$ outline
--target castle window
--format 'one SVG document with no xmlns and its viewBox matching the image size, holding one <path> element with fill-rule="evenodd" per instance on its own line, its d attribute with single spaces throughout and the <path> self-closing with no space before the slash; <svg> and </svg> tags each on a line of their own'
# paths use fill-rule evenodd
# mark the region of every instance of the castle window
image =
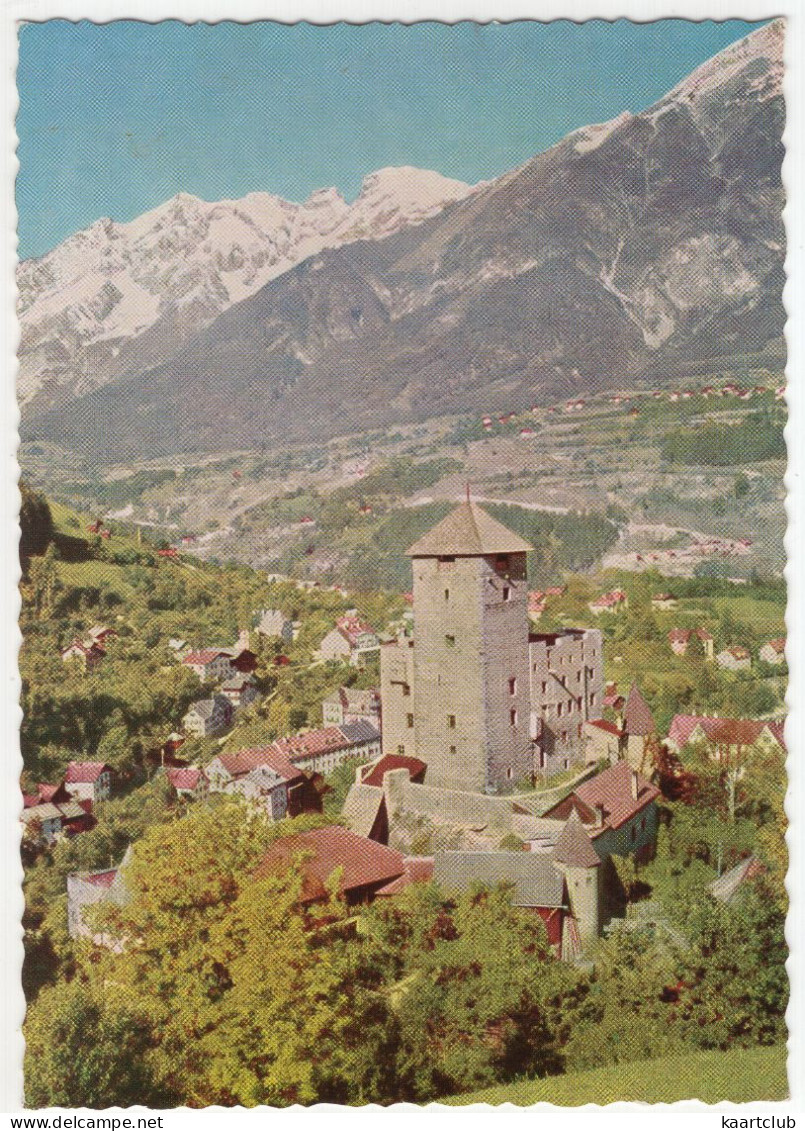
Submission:
<svg viewBox="0 0 805 1131">
<path fill-rule="evenodd" d="M 401 744 L 397 746 L 397 754 L 401 756 L 405 756 L 405 745 Z"/>
<path fill-rule="evenodd" d="M 545 694 L 547 691 L 547 682 L 542 680 L 541 687 L 542 694 Z"/>
<path fill-rule="evenodd" d="M 563 706 L 561 702 L 557 704 L 557 717 L 561 717 L 562 716 Z"/>
<path fill-rule="evenodd" d="M 511 590 L 509 586 L 504 586 L 502 592 L 503 599 L 506 603 L 511 600 Z"/>
<path fill-rule="evenodd" d="M 457 751 L 457 749 L 455 745 L 450 745 L 449 750 L 450 755 L 455 755 Z"/>
<path fill-rule="evenodd" d="M 448 729 L 456 729 L 456 716 L 451 714 L 447 716 L 447 723 Z"/>
<path fill-rule="evenodd" d="M 594 706 L 596 702 L 596 694 L 594 691 L 590 696 L 590 702 L 592 706 Z"/>
<path fill-rule="evenodd" d="M 508 688 L 510 696 L 516 695 L 517 691 L 517 681 L 516 677 L 510 677 L 508 681 Z"/>
<path fill-rule="evenodd" d="M 646 827 L 646 818 L 644 815 L 641 820 L 641 831 L 645 831 Z"/>
<path fill-rule="evenodd" d="M 566 769 L 565 770 L 569 769 L 570 762 L 569 761 L 569 757 L 568 759 L 567 757 L 563 759 L 563 769 Z"/>
<path fill-rule="evenodd" d="M 577 683 L 581 683 L 582 679 L 582 672 L 579 670 L 577 673 Z"/>
<path fill-rule="evenodd" d="M 445 634 L 445 644 L 449 647 L 455 646 L 456 639 L 454 634 Z"/>
<path fill-rule="evenodd" d="M 637 840 L 637 829 L 635 825 L 630 826 L 630 833 L 631 839 L 633 843 Z"/>
<path fill-rule="evenodd" d="M 563 742 L 567 742 L 568 738 L 568 733 L 565 729 L 565 731 L 562 731 L 562 740 Z"/>
<path fill-rule="evenodd" d="M 511 780 L 513 776 L 513 771 L 511 767 L 508 767 L 506 773 L 507 779 Z"/>
<path fill-rule="evenodd" d="M 411 713 L 407 713 L 407 726 L 412 729 L 414 725 L 414 715 Z"/>
<path fill-rule="evenodd" d="M 410 697 L 411 691 L 410 685 L 406 683 L 402 684 L 402 693 L 403 697 Z"/>
<path fill-rule="evenodd" d="M 512 726 L 516 726 L 518 721 L 518 715 L 517 710 L 513 708 L 509 711 L 510 725 Z"/>
<path fill-rule="evenodd" d="M 448 601 L 450 596 L 450 590 L 445 588 L 444 593 L 444 597 L 445 601 Z"/>
</svg>

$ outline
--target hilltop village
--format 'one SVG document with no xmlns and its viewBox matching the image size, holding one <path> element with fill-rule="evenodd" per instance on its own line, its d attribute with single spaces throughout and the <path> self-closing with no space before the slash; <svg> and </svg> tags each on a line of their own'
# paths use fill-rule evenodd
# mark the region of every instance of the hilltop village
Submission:
<svg viewBox="0 0 805 1131">
<path fill-rule="evenodd" d="M 641 1021 L 621 1049 L 627 1060 L 683 1050 L 775 1045 L 781 1040 L 786 991 L 782 963 L 762 1007 L 718 1001 L 720 975 L 698 957 L 717 932 L 727 955 L 734 916 L 753 924 L 745 942 L 775 957 L 784 949 L 784 739 L 777 690 L 786 670 L 783 637 L 738 646 L 735 626 L 648 574 L 588 597 L 572 578 L 537 591 L 529 583 L 531 544 L 468 497 L 408 547 L 412 588 L 405 593 L 364 595 L 193 563 L 114 533 L 105 538 L 33 494 L 27 500 L 34 521 L 25 566 L 23 842 L 30 1056 L 43 1050 L 61 1009 L 109 1011 L 93 995 L 93 964 L 143 988 L 157 975 L 144 959 L 166 941 L 177 965 L 153 991 L 167 1012 L 192 968 L 206 972 L 193 982 L 192 1033 L 239 1015 L 235 987 L 249 968 L 224 969 L 204 940 L 255 922 L 242 904 L 262 891 L 291 917 L 294 947 L 311 956 L 325 947 L 345 963 L 341 993 L 373 1000 L 385 1020 L 371 1040 L 396 1042 L 394 1081 L 342 1066 L 338 1085 L 308 1076 L 283 1090 L 252 1064 L 252 1091 L 239 1092 L 214 1052 L 189 1095 L 163 1065 L 161 1038 L 144 1053 L 154 1087 L 188 1102 L 308 1102 L 317 1098 L 431 1098 L 527 1072 L 542 1075 L 618 1061 L 618 1053 L 588 1050 L 595 1026 L 630 1024 L 609 1014 L 631 966 L 654 982 L 634 1008 Z M 531 985 L 520 1004 L 499 1002 L 483 1020 L 456 1020 L 479 1059 L 466 1072 L 445 1062 L 415 1082 L 402 1069 L 418 1009 L 435 1009 L 422 963 L 461 946 L 471 982 L 505 974 L 472 954 L 488 932 Z M 689 665 L 697 690 L 674 697 L 674 684 L 623 655 L 641 624 L 670 673 Z M 51 1063 L 31 1073 L 36 1096 L 66 1103 L 69 1089 Z M 563 1006 L 540 1036 L 533 1026 L 546 1001 L 523 1005 L 538 983 Z M 710 701 L 755 703 L 753 713 L 689 708 L 709 687 Z M 582 620 L 573 625 L 551 611 L 570 601 Z M 254 945 L 286 949 L 279 918 L 272 943 L 255 935 Z M 519 1052 L 505 1055 L 497 1032 L 502 1024 Z M 60 670 L 63 693 L 57 710 L 50 678 Z M 413 1059 L 435 1055 L 426 1040 Z"/>
</svg>

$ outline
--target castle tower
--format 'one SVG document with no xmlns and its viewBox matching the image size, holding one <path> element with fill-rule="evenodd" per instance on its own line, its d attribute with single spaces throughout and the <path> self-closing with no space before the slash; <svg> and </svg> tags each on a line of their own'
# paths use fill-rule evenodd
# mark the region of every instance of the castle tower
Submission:
<svg viewBox="0 0 805 1131">
<path fill-rule="evenodd" d="M 407 718 L 408 730 L 413 729 L 413 753 L 427 763 L 427 784 L 466 790 L 492 792 L 532 778 L 533 756 L 529 734 L 530 710 L 526 556 L 531 546 L 468 499 L 408 549 L 413 568 L 414 638 L 410 660 L 412 680 Z"/>
<path fill-rule="evenodd" d="M 602 919 L 601 909 L 603 884 L 601 861 L 575 809 L 573 809 L 554 846 L 552 858 L 565 877 L 571 913 L 577 924 L 580 941 L 583 945 L 595 939 L 601 933 Z"/>
</svg>

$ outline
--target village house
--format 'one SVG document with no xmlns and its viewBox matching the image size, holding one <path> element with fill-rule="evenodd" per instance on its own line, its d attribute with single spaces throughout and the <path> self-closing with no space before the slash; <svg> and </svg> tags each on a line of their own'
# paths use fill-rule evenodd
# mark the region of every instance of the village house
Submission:
<svg viewBox="0 0 805 1131">
<path fill-rule="evenodd" d="M 104 932 L 92 928 L 85 919 L 85 911 L 102 904 L 122 906 L 128 902 L 129 896 L 124 877 L 124 870 L 132 851 L 128 848 L 119 867 L 96 871 L 73 873 L 67 876 L 67 903 L 68 931 L 71 938 L 87 938 L 97 945 L 120 951 L 121 945 Z"/>
<path fill-rule="evenodd" d="M 669 643 L 674 654 L 681 656 L 685 656 L 693 639 L 700 642 L 705 658 L 712 661 L 714 657 L 714 637 L 705 629 L 700 627 L 695 629 L 675 628 L 669 631 L 668 636 Z"/>
<path fill-rule="evenodd" d="M 21 817 L 27 836 L 41 844 L 50 845 L 58 838 L 62 831 L 63 818 L 60 808 L 51 802 L 43 802 L 24 808 Z"/>
<path fill-rule="evenodd" d="M 381 733 L 366 719 L 359 719 L 354 722 L 309 731 L 280 740 L 273 745 L 297 767 L 322 774 L 328 774 L 345 761 L 356 759 L 373 759 L 381 756 Z"/>
<path fill-rule="evenodd" d="M 255 629 L 258 634 L 268 639 L 280 639 L 286 643 L 290 643 L 295 635 L 292 621 L 282 612 L 276 609 L 262 609 L 255 614 L 257 623 Z"/>
<path fill-rule="evenodd" d="M 685 746 L 701 744 L 709 748 L 710 756 L 716 760 L 733 759 L 740 751 L 756 746 L 762 750 L 785 750 L 784 723 L 780 721 L 729 718 L 713 716 L 679 715 L 673 717 L 665 744 L 672 752 L 679 754 Z"/>
<path fill-rule="evenodd" d="M 87 635 L 89 640 L 100 647 L 105 649 L 108 641 L 113 637 L 117 637 L 118 633 L 115 629 L 107 626 L 98 624 L 90 628 Z"/>
<path fill-rule="evenodd" d="M 596 718 L 585 723 L 585 762 L 591 766 L 605 760 L 614 763 L 618 761 L 622 755 L 625 744 L 626 737 L 625 733 L 619 725 L 604 718 Z"/>
<path fill-rule="evenodd" d="M 301 904 L 310 905 L 328 898 L 328 887 L 331 877 L 337 878 L 337 892 L 350 908 L 372 902 L 379 890 L 406 874 L 403 854 L 384 845 L 366 839 L 341 826 L 330 826 L 279 839 L 268 849 L 256 871 L 257 876 L 279 875 L 298 869 L 302 877 Z"/>
<path fill-rule="evenodd" d="M 203 798 L 208 792 L 209 784 L 204 770 L 194 766 L 186 766 L 182 767 L 166 767 L 164 773 L 166 778 L 177 797 L 189 800 L 195 800 Z"/>
<path fill-rule="evenodd" d="M 64 779 L 64 785 L 71 798 L 77 801 L 89 801 L 95 803 L 108 799 L 111 793 L 112 779 L 114 772 L 110 766 L 104 763 L 87 761 L 83 762 L 71 761 L 66 768 Z"/>
<path fill-rule="evenodd" d="M 667 593 L 662 593 L 651 596 L 651 607 L 660 611 L 669 611 L 677 608 L 678 600 L 673 594 Z"/>
<path fill-rule="evenodd" d="M 104 658 L 106 654 L 104 648 L 91 640 L 83 641 L 76 638 L 61 653 L 61 658 L 64 663 L 75 663 L 80 665 L 86 673 L 95 669 Z"/>
<path fill-rule="evenodd" d="M 274 745 L 242 749 L 233 753 L 220 754 L 208 764 L 205 771 L 211 792 L 239 793 L 252 800 L 259 800 L 274 821 L 286 816 L 294 817 L 305 811 L 321 811 L 321 780 L 318 774 L 308 772 L 291 763 L 285 754 Z"/>
<path fill-rule="evenodd" d="M 193 671 L 203 683 L 210 682 L 217 683 L 227 679 L 233 674 L 232 655 L 230 651 L 210 648 L 189 652 L 181 661 L 183 665 Z"/>
<path fill-rule="evenodd" d="M 720 668 L 731 671 L 746 671 L 751 669 L 751 656 L 749 650 L 742 646 L 733 646 L 725 649 L 716 656 L 716 663 Z"/>
<path fill-rule="evenodd" d="M 318 656 L 323 660 L 347 660 L 352 664 L 359 666 L 378 653 L 380 642 L 372 627 L 360 620 L 356 611 L 353 611 L 338 619 L 335 626 L 323 639 L 318 650 Z"/>
<path fill-rule="evenodd" d="M 544 818 L 568 819 L 573 810 L 577 814 L 602 862 L 614 855 L 635 857 L 639 861 L 650 859 L 654 852 L 658 825 L 657 799 L 661 796 L 659 789 L 624 761 L 620 761 L 576 786 L 572 792 L 544 814 Z"/>
<path fill-rule="evenodd" d="M 590 611 L 597 615 L 604 613 L 614 613 L 626 608 L 628 605 L 628 598 L 625 592 L 619 588 L 615 590 L 605 593 L 592 601 L 588 604 Z"/>
<path fill-rule="evenodd" d="M 768 642 L 761 647 L 759 651 L 759 657 L 763 662 L 777 666 L 786 663 L 785 650 L 786 642 L 785 638 L 779 638 Z"/>
<path fill-rule="evenodd" d="M 229 699 L 220 694 L 216 694 L 211 698 L 197 701 L 192 704 L 182 720 L 182 727 L 187 735 L 201 738 L 218 734 L 231 724 L 233 715 L 233 706 Z"/>
<path fill-rule="evenodd" d="M 337 725 L 364 720 L 370 723 L 379 731 L 381 727 L 381 698 L 379 688 L 362 689 L 341 687 L 322 701 L 323 722 L 325 726 Z"/>
<path fill-rule="evenodd" d="M 260 694 L 251 675 L 236 673 L 220 685 L 220 694 L 229 700 L 235 710 L 245 707 L 260 699 Z"/>
</svg>

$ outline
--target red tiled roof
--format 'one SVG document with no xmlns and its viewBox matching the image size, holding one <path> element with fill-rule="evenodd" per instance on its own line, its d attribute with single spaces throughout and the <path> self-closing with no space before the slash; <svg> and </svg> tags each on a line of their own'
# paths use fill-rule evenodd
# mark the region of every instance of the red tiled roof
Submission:
<svg viewBox="0 0 805 1131">
<path fill-rule="evenodd" d="M 413 883 L 429 882 L 433 877 L 434 867 L 434 857 L 406 857 L 403 862 L 404 870 L 403 874 L 377 890 L 376 895 L 381 896 L 389 896 L 398 894 Z"/>
<path fill-rule="evenodd" d="M 411 781 L 416 781 L 417 777 L 423 774 L 427 768 L 426 763 L 417 758 L 403 755 L 388 755 L 381 758 L 374 766 L 366 777 L 362 778 L 362 784 L 382 787 L 384 774 L 389 771 L 403 768 L 409 770 Z"/>
<path fill-rule="evenodd" d="M 82 877 L 85 882 L 99 887 L 108 888 L 112 886 L 117 876 L 117 869 L 112 869 L 107 871 L 87 874 Z"/>
<path fill-rule="evenodd" d="M 613 735 L 620 737 L 623 732 L 618 728 L 616 724 L 602 718 L 589 720 L 589 725 L 594 726 Z"/>
<path fill-rule="evenodd" d="M 784 724 L 758 718 L 733 719 L 707 715 L 675 715 L 668 730 L 668 739 L 678 746 L 683 746 L 690 742 L 696 727 L 700 727 L 709 741 L 728 742 L 726 735 L 732 733 L 743 734 L 741 742 L 745 742 L 749 727 L 753 728 L 754 736 L 751 742 L 756 742 L 766 728 L 785 751 L 786 745 L 784 731 Z M 739 724 L 743 728 L 739 731 L 725 728 L 725 724 Z M 720 740 L 712 736 L 717 733 L 721 734 Z"/>
<path fill-rule="evenodd" d="M 61 787 L 61 785 L 53 785 L 42 783 L 38 783 L 37 786 L 40 800 L 44 802 L 50 802 Z"/>
<path fill-rule="evenodd" d="M 604 825 L 613 828 L 617 828 L 661 794 L 659 789 L 640 775 L 637 775 L 637 799 L 632 797 L 632 769 L 628 762 L 623 761 L 614 764 L 592 778 L 580 784 L 575 791 L 575 795 L 589 807 L 604 806 Z"/>
<path fill-rule="evenodd" d="M 242 776 L 261 766 L 267 766 L 276 772 L 287 781 L 294 781 L 304 777 L 302 771 L 292 765 L 285 754 L 274 745 L 243 749 L 233 753 L 227 753 L 219 755 L 219 760 L 230 775 L 235 778 Z"/>
<path fill-rule="evenodd" d="M 326 896 L 326 882 L 336 868 L 341 870 L 339 889 L 342 895 L 359 888 L 384 885 L 405 873 L 403 855 L 395 850 L 362 837 L 341 826 L 328 826 L 278 840 L 268 849 L 256 871 L 256 875 L 263 876 L 286 870 L 300 854 L 311 854 L 300 863 L 303 877 L 302 901 L 306 902 Z"/>
<path fill-rule="evenodd" d="M 64 781 L 69 784 L 77 784 L 94 783 L 104 771 L 110 768 L 107 764 L 99 762 L 70 762 L 66 769 Z"/>
<path fill-rule="evenodd" d="M 188 653 L 184 658 L 182 662 L 187 665 L 194 664 L 207 664 L 219 657 L 228 654 L 220 650 L 214 649 L 204 649 Z"/>
<path fill-rule="evenodd" d="M 766 646 L 773 648 L 778 654 L 784 654 L 786 642 L 785 638 L 781 638 L 773 640 L 767 642 Z"/>
<path fill-rule="evenodd" d="M 304 734 L 296 735 L 279 741 L 274 744 L 274 748 L 290 760 L 301 757 L 309 757 L 341 750 L 350 745 L 349 741 L 338 727 L 332 726 L 311 731 Z"/>
<path fill-rule="evenodd" d="M 166 769 L 166 777 L 175 790 L 193 790 L 197 787 L 203 772 L 197 768 L 189 767 L 178 767 Z"/>
<path fill-rule="evenodd" d="M 373 627 L 362 621 L 357 617 L 351 616 L 345 616 L 338 619 L 336 623 L 336 627 L 340 633 L 351 645 L 355 645 L 358 639 L 361 635 L 374 633 Z"/>
</svg>

